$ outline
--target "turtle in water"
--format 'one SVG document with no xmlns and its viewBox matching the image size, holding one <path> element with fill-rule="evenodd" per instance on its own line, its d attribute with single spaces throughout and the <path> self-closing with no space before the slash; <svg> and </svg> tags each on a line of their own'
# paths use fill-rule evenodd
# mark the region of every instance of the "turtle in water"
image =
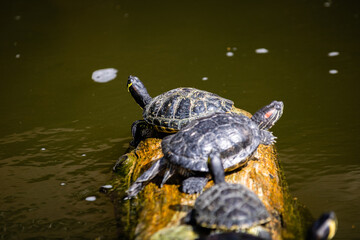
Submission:
<svg viewBox="0 0 360 240">
<path fill-rule="evenodd" d="M 185 222 L 189 224 L 195 224 L 207 229 L 218 230 L 226 232 L 231 231 L 245 233 L 261 237 L 261 239 L 271 239 L 271 233 L 263 226 L 271 220 L 271 217 L 265 206 L 256 194 L 242 184 L 233 184 L 225 182 L 223 165 L 221 160 L 217 154 L 214 157 L 210 158 L 208 167 L 215 185 L 201 194 L 195 201 L 194 207 L 185 218 Z"/>
<path fill-rule="evenodd" d="M 210 115 L 217 112 L 230 112 L 233 107 L 234 103 L 233 101 L 223 98 L 213 93 L 193 88 L 186 87 L 173 89 L 168 91 L 153 98 L 148 93 L 144 85 L 138 77 L 129 75 L 127 83 L 128 90 L 138 104 L 143 110 L 143 120 L 135 121 L 131 127 L 134 140 L 133 139 L 132 145 L 136 146 L 141 140 L 151 136 L 168 135 L 163 133 L 173 133 L 178 131 L 192 120 Z"/>
<path fill-rule="evenodd" d="M 327 240 L 332 239 L 335 235 L 337 228 L 337 218 L 335 212 L 331 211 L 330 212 L 326 212 L 321 215 L 311 226 L 308 230 L 307 233 L 306 240 Z"/>
<path fill-rule="evenodd" d="M 134 197 L 157 175 L 164 172 L 164 174 L 161 186 L 176 172 L 186 177 L 182 182 L 182 191 L 189 194 L 201 192 L 209 178 L 209 170 L 207 164 L 208 158 L 212 156 L 218 155 L 221 159 L 226 170 L 233 170 L 245 164 L 255 153 L 259 144 L 272 145 L 275 141 L 275 137 L 267 129 L 271 128 L 281 116 L 283 111 L 283 103 L 278 101 L 273 101 L 272 103 L 257 111 L 251 118 L 233 113 L 216 113 L 210 116 L 194 120 L 187 125 L 175 134 L 167 136 L 163 139 L 161 145 L 164 156 L 159 159 L 132 184 L 127 191 L 127 199 Z"/>
</svg>

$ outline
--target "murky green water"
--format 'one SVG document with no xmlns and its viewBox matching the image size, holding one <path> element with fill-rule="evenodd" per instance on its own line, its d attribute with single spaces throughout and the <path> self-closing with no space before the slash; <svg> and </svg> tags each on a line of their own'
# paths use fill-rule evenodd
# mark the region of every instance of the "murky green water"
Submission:
<svg viewBox="0 0 360 240">
<path fill-rule="evenodd" d="M 336 239 L 360 239 L 360 161 L 358 150 L 360 143 L 359 105 L 360 55 L 360 3 L 354 0 L 325 2 L 321 1 L 209 1 L 48 1 L 5 0 L 0 3 L 1 34 L 0 43 L 0 109 L 1 115 L 0 126 L 0 235 L 2 239 L 47 238 L 78 238 L 93 239 L 100 236 L 111 239 L 121 232 L 121 225 L 117 228 L 111 202 L 97 190 L 111 178 L 111 167 L 128 146 L 131 122 L 141 117 L 141 111 L 125 89 L 128 74 L 137 75 L 142 79 L 153 96 L 180 86 L 190 86 L 214 92 L 235 101 L 237 106 L 252 112 L 274 99 L 285 101 L 285 111 L 283 117 L 272 130 L 278 137 L 277 148 L 293 195 L 306 205 L 315 216 L 326 210 L 335 210 L 339 219 L 339 228 Z M 91 80 L 92 71 L 109 67 L 118 68 L 118 78 L 107 83 L 97 83 Z M 270 52 L 256 55 L 255 49 L 265 48 Z M 84 199 L 89 196 L 97 196 L 96 201 L 90 202 Z M 328 52 L 339 52 L 338 56 L 329 57 Z M 232 57 L 225 56 L 228 51 L 234 52 Z M 330 74 L 328 70 L 338 70 L 337 74 Z"/>
</svg>

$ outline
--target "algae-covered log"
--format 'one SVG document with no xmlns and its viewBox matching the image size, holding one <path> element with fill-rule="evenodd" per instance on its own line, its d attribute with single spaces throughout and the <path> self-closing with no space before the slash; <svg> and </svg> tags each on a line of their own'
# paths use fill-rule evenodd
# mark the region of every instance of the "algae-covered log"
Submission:
<svg viewBox="0 0 360 240">
<path fill-rule="evenodd" d="M 156 181 L 149 183 L 136 199 L 124 201 L 125 191 L 138 176 L 151 166 L 154 161 L 162 157 L 161 144 L 161 139 L 150 138 L 140 143 L 137 148 L 123 156 L 116 166 L 116 172 L 112 183 L 114 187 L 110 194 L 114 201 L 116 214 L 122 234 L 127 233 L 127 237 L 138 239 L 169 239 L 173 238 L 194 239 L 199 235 L 190 227 L 182 224 L 182 219 L 192 207 L 198 194 L 189 195 L 179 191 L 179 186 L 180 182 L 175 181 L 167 183 L 161 189 Z M 273 239 L 303 239 L 303 225 L 302 218 L 294 202 L 290 197 L 280 168 L 277 159 L 277 155 L 274 146 L 270 146 L 260 145 L 258 149 L 259 156 L 259 160 L 250 160 L 245 166 L 230 173 L 225 178 L 227 182 L 243 184 L 257 194 L 268 210 L 273 219 L 266 226 L 271 233 Z M 210 181 L 205 188 L 210 188 L 214 182 Z M 238 110 L 243 114 L 250 116 L 248 113 Z M 187 234 L 187 236 L 183 236 L 179 234 Z"/>
</svg>

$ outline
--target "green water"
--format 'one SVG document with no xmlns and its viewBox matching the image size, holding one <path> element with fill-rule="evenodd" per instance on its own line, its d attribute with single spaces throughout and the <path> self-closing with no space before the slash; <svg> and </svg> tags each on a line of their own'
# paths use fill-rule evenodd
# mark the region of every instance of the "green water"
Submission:
<svg viewBox="0 0 360 240">
<path fill-rule="evenodd" d="M 235 102 L 236 106 L 254 112 L 274 99 L 285 101 L 284 115 L 272 130 L 278 138 L 277 147 L 292 194 L 308 207 L 314 216 L 332 209 L 338 214 L 339 228 L 335 239 L 360 239 L 360 160 L 357 149 L 360 145 L 359 102 L 360 58 L 360 2 L 354 0 L 326 2 L 305 0 L 287 1 L 121 1 L 50 1 L 2 0 L 0 4 L 0 113 L 0 239 L 55 238 L 113 239 L 124 230 L 115 223 L 113 206 L 108 198 L 98 192 L 98 188 L 111 179 L 111 169 L 117 158 L 124 153 L 131 138 L 130 127 L 134 120 L 141 118 L 141 111 L 126 90 L 127 75 L 136 75 L 143 80 L 152 96 L 180 86 L 189 86 L 214 92 Z M 118 69 L 118 78 L 107 83 L 96 83 L 91 78 L 92 71 L 110 67 Z M 255 49 L 266 48 L 270 52 L 256 55 Z M 89 196 L 97 196 L 96 201 L 90 202 L 84 199 Z M 328 52 L 339 51 L 339 56 L 329 57 Z M 330 69 L 338 69 L 338 74 L 329 74 Z M 228 51 L 234 52 L 232 57 L 225 56 Z"/>
</svg>

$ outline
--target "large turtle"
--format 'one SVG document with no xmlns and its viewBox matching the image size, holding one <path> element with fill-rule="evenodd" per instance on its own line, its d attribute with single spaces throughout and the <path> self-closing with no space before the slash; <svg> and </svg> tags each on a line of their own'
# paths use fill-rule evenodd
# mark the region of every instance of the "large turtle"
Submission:
<svg viewBox="0 0 360 240">
<path fill-rule="evenodd" d="M 167 136 L 164 138 L 161 144 L 164 156 L 158 160 L 133 183 L 127 191 L 127 195 L 126 199 L 136 196 L 138 192 L 156 176 L 161 172 L 165 171 L 161 186 L 176 172 L 186 177 L 182 184 L 182 191 L 189 194 L 201 192 L 208 180 L 209 176 L 209 170 L 207 164 L 208 158 L 215 155 L 220 157 L 226 170 L 231 170 L 239 167 L 245 164 L 249 158 L 253 156 L 260 144 L 269 145 L 275 143 L 275 137 L 267 130 L 274 125 L 277 120 L 281 117 L 283 110 L 283 102 L 273 101 L 272 103 L 264 107 L 255 113 L 251 118 L 233 113 L 216 113 L 210 116 L 194 120 L 187 125 L 175 134 Z"/>
<path fill-rule="evenodd" d="M 216 155 L 209 160 L 209 167 L 212 178 L 216 184 L 201 194 L 196 200 L 194 206 L 185 219 L 185 222 L 191 224 L 195 224 L 208 229 L 212 229 L 221 230 L 226 232 L 231 231 L 251 233 L 262 238 L 260 239 L 270 239 L 271 237 L 270 232 L 262 226 L 267 223 L 272 219 L 265 206 L 255 193 L 254 193 L 242 184 L 233 184 L 225 182 L 224 174 L 224 170 L 221 159 Z"/>
<path fill-rule="evenodd" d="M 169 133 L 173 133 L 178 131 L 192 120 L 210 115 L 217 112 L 230 112 L 233 107 L 234 103 L 233 101 L 223 98 L 213 93 L 193 88 L 186 87 L 173 89 L 168 91 L 153 98 L 148 93 L 144 85 L 138 77 L 129 75 L 127 83 L 128 90 L 139 105 L 143 110 L 143 120 L 135 121 L 132 126 L 132 132 L 134 139 L 132 145 L 137 145 L 141 140 L 154 134 L 152 127 L 155 127 L 155 131 Z"/>
</svg>

